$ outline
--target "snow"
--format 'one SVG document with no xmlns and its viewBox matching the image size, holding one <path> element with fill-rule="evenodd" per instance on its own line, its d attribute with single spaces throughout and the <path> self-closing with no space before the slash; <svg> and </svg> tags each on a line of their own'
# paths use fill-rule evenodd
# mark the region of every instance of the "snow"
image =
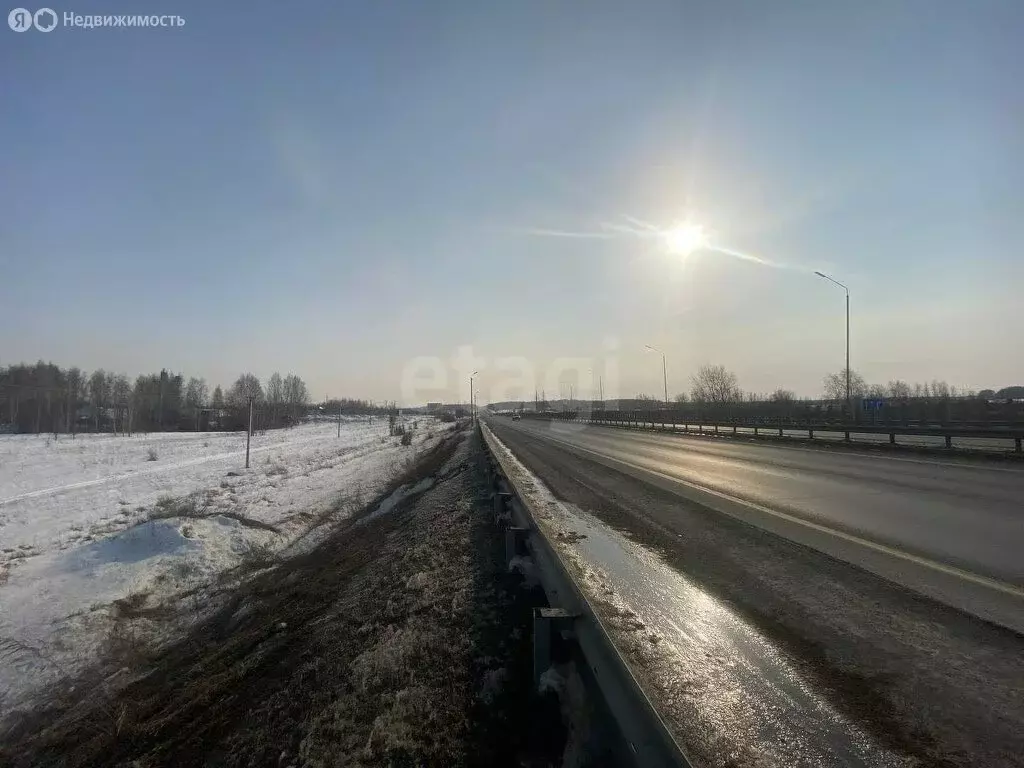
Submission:
<svg viewBox="0 0 1024 768">
<path fill-rule="evenodd" d="M 435 481 L 433 477 L 427 477 L 412 485 L 403 485 L 396 489 L 373 510 L 360 520 L 358 524 L 365 524 L 374 519 L 391 511 L 408 497 L 421 493 L 432 487 Z"/>
<path fill-rule="evenodd" d="M 128 437 L 108 435 L 48 436 L 0 435 L 0 717 L 38 688 L 68 674 L 91 657 L 101 645 L 111 604 L 133 594 L 150 605 L 201 585 L 251 557 L 310 547 L 330 529 L 325 519 L 343 517 L 370 502 L 416 453 L 437 441 L 445 426 L 420 417 L 412 446 L 400 446 L 398 437 L 388 437 L 386 419 L 355 417 L 342 421 L 340 438 L 336 422 L 310 423 L 251 437 L 250 469 L 245 470 L 245 433 L 162 433 Z M 423 489 L 400 489 L 403 496 Z"/>
</svg>

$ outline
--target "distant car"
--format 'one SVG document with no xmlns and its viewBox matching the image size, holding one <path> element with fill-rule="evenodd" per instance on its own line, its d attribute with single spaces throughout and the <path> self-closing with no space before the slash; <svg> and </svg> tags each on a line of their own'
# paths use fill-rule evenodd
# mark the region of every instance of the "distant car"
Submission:
<svg viewBox="0 0 1024 768">
<path fill-rule="evenodd" d="M 512 420 L 520 420 L 521 416 L 519 415 L 521 414 L 515 413 L 512 416 Z"/>
</svg>

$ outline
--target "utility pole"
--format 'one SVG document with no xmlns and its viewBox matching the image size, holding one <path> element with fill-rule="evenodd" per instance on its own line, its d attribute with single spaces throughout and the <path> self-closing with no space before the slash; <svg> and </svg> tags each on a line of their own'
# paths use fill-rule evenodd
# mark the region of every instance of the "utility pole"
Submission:
<svg viewBox="0 0 1024 768">
<path fill-rule="evenodd" d="M 246 453 L 245 468 L 250 469 L 250 444 L 252 432 L 253 410 L 253 398 L 250 396 L 248 400 L 248 424 L 246 448 Z"/>
<path fill-rule="evenodd" d="M 341 428 L 341 402 L 339 398 L 338 405 L 337 430 L 338 430 L 337 436 L 340 438 Z"/>
<path fill-rule="evenodd" d="M 604 402 L 603 391 L 603 375 L 599 375 L 599 379 L 600 399 L 603 405 Z"/>
</svg>

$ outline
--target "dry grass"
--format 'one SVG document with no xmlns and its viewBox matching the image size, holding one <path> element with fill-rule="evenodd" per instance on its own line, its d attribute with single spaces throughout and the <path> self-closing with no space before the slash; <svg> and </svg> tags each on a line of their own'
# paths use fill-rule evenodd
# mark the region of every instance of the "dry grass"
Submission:
<svg viewBox="0 0 1024 768">
<path fill-rule="evenodd" d="M 218 516 L 234 520 L 246 527 L 280 534 L 280 529 L 275 525 L 228 510 L 218 509 L 210 509 L 207 503 L 208 499 L 205 494 L 196 492 L 183 497 L 162 496 L 158 499 L 153 508 L 142 522 L 179 518 L 194 519 L 205 519 Z"/>
<path fill-rule="evenodd" d="M 239 567 L 244 571 L 256 571 L 271 567 L 277 562 L 277 558 L 274 548 L 266 544 L 260 544 L 249 542 L 247 547 L 242 554 L 240 565 Z"/>
<path fill-rule="evenodd" d="M 199 518 L 207 516 L 205 501 L 202 493 L 192 493 L 185 496 L 175 497 L 168 495 L 162 495 L 155 503 L 147 518 L 149 520 L 154 520 L 176 518 Z"/>
</svg>

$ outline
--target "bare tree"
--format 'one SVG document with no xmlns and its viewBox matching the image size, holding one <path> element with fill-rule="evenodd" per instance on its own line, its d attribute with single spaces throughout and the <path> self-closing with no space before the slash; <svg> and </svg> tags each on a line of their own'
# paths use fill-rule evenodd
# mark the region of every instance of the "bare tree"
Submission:
<svg viewBox="0 0 1024 768">
<path fill-rule="evenodd" d="M 278 372 L 274 372 L 268 380 L 266 390 L 267 400 L 271 410 L 271 422 L 273 426 L 279 426 L 280 410 L 284 402 L 284 384 L 282 378 Z"/>
<path fill-rule="evenodd" d="M 132 387 L 127 375 L 120 374 L 112 377 L 111 390 L 111 398 L 114 411 L 114 431 L 117 432 L 117 426 L 120 422 L 122 433 L 130 430 L 130 418 Z"/>
<path fill-rule="evenodd" d="M 283 380 L 282 388 L 284 400 L 293 423 L 297 420 L 300 413 L 309 400 L 308 391 L 305 384 L 301 378 L 293 374 L 288 374 Z"/>
<path fill-rule="evenodd" d="M 674 402 L 681 404 L 689 402 L 689 397 L 687 393 L 681 392 L 674 396 Z"/>
<path fill-rule="evenodd" d="M 253 373 L 244 373 L 238 377 L 232 386 L 227 396 L 228 402 L 235 407 L 240 407 L 248 404 L 250 398 L 258 402 L 263 400 L 264 396 L 263 390 L 258 378 Z"/>
<path fill-rule="evenodd" d="M 721 365 L 707 365 L 701 367 L 692 378 L 692 399 L 697 402 L 718 403 L 736 402 L 742 400 L 742 391 L 739 387 L 736 375 Z"/>
<path fill-rule="evenodd" d="M 88 385 L 89 391 L 90 402 L 92 406 L 94 425 L 94 431 L 99 431 L 99 426 L 100 414 L 107 401 L 107 387 L 106 374 L 103 369 L 99 369 L 90 376 Z"/>
<path fill-rule="evenodd" d="M 871 398 L 883 400 L 887 398 L 888 394 L 888 390 L 885 386 L 877 384 L 868 385 L 867 396 Z"/>
<path fill-rule="evenodd" d="M 902 400 L 910 398 L 911 394 L 911 387 L 907 382 L 897 379 L 889 381 L 887 389 L 887 393 L 890 398 Z"/>
<path fill-rule="evenodd" d="M 794 391 L 782 388 L 778 388 L 769 396 L 769 400 L 773 402 L 793 402 L 797 399 Z"/>
<path fill-rule="evenodd" d="M 824 394 L 826 400 L 845 401 L 847 393 L 847 387 L 846 368 L 836 373 L 828 374 L 824 380 Z M 855 371 L 850 371 L 850 399 L 859 399 L 864 397 L 868 390 L 867 384 L 862 376 Z"/>
<path fill-rule="evenodd" d="M 208 393 L 206 381 L 202 378 L 191 377 L 188 381 L 185 392 L 185 404 L 195 419 L 195 428 L 199 430 L 199 420 L 200 412 L 207 402 Z"/>
<path fill-rule="evenodd" d="M 186 386 L 185 401 L 187 405 L 193 408 L 201 408 L 206 405 L 208 397 L 208 390 L 206 381 L 202 378 L 191 377 Z"/>
<path fill-rule="evenodd" d="M 77 422 L 77 415 L 79 403 L 82 399 L 86 386 L 86 375 L 76 367 L 72 367 L 67 372 L 66 378 L 67 392 L 65 415 L 65 432 L 72 432 Z"/>
</svg>

